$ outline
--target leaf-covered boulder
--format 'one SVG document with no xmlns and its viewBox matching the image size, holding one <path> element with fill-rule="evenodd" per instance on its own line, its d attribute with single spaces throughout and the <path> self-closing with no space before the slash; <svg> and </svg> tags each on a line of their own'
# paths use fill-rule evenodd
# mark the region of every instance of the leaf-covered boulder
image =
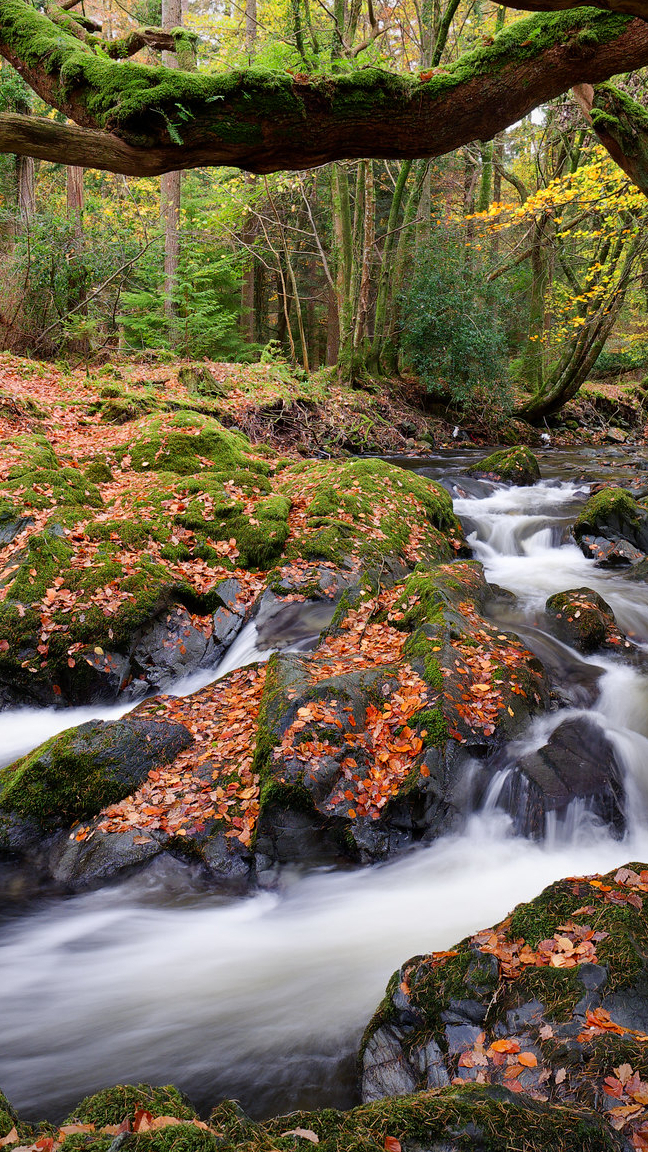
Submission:
<svg viewBox="0 0 648 1152">
<path fill-rule="evenodd" d="M 362 1046 L 364 1100 L 375 1100 L 396 1092 L 426 1091 L 444 1084 L 468 1083 L 507 1087 L 522 1100 L 530 1097 L 552 1107 L 595 1107 L 614 1129 L 622 1128 L 629 1147 L 634 1133 L 648 1133 L 648 986 L 645 975 L 645 950 L 648 943 L 648 868 L 634 862 L 601 877 L 570 878 L 553 883 L 534 899 L 518 906 L 503 922 L 464 939 L 451 950 L 414 957 L 390 978 L 385 997 L 367 1029 Z"/>
<path fill-rule="evenodd" d="M 618 629 L 612 609 L 598 593 L 586 587 L 555 593 L 546 602 L 545 611 L 558 638 L 566 644 L 586 654 L 603 649 L 617 651 L 630 646 L 625 637 Z"/>
<path fill-rule="evenodd" d="M 472 475 L 495 480 L 517 486 L 530 486 L 538 482 L 541 477 L 538 461 L 531 451 L 526 446 L 517 446 L 493 453 L 470 466 L 467 471 Z"/>
<path fill-rule="evenodd" d="M 320 862 L 345 856 L 365 862 L 382 859 L 455 826 L 478 799 L 471 789 L 487 786 L 488 772 L 476 780 L 472 760 L 494 751 L 548 703 L 548 687 L 542 666 L 513 635 L 502 633 L 480 613 L 491 593 L 478 564 L 460 562 L 419 570 L 375 596 L 361 585 L 342 598 L 331 625 L 309 654 L 276 654 L 269 663 L 260 712 L 256 764 L 260 779 L 260 811 L 256 843 L 258 871 L 296 859 Z"/>
<path fill-rule="evenodd" d="M 173 760 L 180 751 L 191 743 L 191 735 L 183 725 L 138 718 L 129 718 L 112 722 L 92 721 L 58 734 L 12 765 L 0 770 L 0 843 L 4 848 L 21 847 L 24 824 L 43 832 L 51 832 L 98 812 L 106 805 L 122 799 L 145 779 L 149 771 Z"/>
</svg>

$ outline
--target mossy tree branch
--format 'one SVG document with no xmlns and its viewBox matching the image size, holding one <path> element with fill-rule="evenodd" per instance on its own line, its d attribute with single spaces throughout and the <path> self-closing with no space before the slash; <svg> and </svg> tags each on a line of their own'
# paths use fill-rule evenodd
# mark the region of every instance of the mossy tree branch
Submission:
<svg viewBox="0 0 648 1152">
<path fill-rule="evenodd" d="M 611 84 L 607 83 L 595 87 L 585 84 L 577 85 L 572 92 L 600 141 L 618 166 L 623 170 L 644 194 L 648 197 L 648 113 L 644 107 Z"/>
<path fill-rule="evenodd" d="M 114 60 L 57 26 L 25 0 L 2 0 L 0 7 L 0 52 L 45 101 L 75 121 L 80 129 L 40 119 L 0 116 L 0 150 L 132 174 L 150 174 L 216 164 L 232 165 L 258 172 L 308 168 L 338 159 L 363 157 L 410 158 L 439 156 L 475 139 L 487 140 L 542 103 L 583 82 L 593 84 L 648 63 L 648 26 L 644 21 L 591 8 L 523 18 L 510 25 L 490 44 L 466 54 L 454 64 L 423 73 L 424 79 L 398 76 L 375 67 L 306 79 L 287 73 L 252 68 L 211 75 Z"/>
<path fill-rule="evenodd" d="M 632 15 L 642 19 L 648 20 L 648 0 L 514 0 L 498 0 L 506 7 L 536 12 L 557 12 L 584 6 L 585 5 L 598 8 L 605 11 Z"/>
</svg>

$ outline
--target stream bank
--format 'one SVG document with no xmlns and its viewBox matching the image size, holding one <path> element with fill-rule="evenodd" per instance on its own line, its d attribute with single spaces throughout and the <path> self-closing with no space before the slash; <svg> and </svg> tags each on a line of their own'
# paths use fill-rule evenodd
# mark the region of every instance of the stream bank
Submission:
<svg viewBox="0 0 648 1152">
<path fill-rule="evenodd" d="M 645 688 L 646 598 L 639 557 L 607 568 L 578 548 L 569 535 L 590 494 L 587 460 L 542 459 L 542 482 L 522 489 L 468 473 L 475 456 L 296 468 L 230 440 L 237 479 L 211 459 L 216 430 L 203 423 L 180 427 L 183 457 L 202 473 L 198 497 L 220 485 L 234 508 L 221 523 L 202 498 L 199 528 L 182 541 L 193 557 L 173 554 L 187 506 L 150 516 L 146 549 L 121 537 L 140 491 L 132 460 L 97 482 L 104 510 L 72 504 L 71 544 L 80 568 L 106 544 L 134 563 L 175 564 L 190 582 L 238 580 L 254 600 L 237 613 L 241 667 L 198 666 L 167 661 L 146 682 L 147 697 L 110 704 L 110 724 L 127 708 L 135 721 L 183 727 L 193 739 L 170 763 L 147 768 L 139 808 L 126 796 L 98 814 L 50 834 L 78 860 L 103 835 L 164 843 L 137 871 L 80 877 L 91 889 L 71 895 L 75 878 L 59 876 L 59 895 L 20 888 L 24 868 L 13 874 L 17 898 L 5 921 L 3 1018 L 9 1056 L 0 1079 L 27 1119 L 47 1114 L 59 1120 L 75 1111 L 80 1091 L 93 1092 L 110 1080 L 172 1078 L 205 1110 L 220 1095 L 236 1095 L 259 1116 L 289 1108 L 353 1103 L 352 1055 L 387 977 L 405 953 L 452 946 L 559 876 L 645 859 Z M 549 1147 L 560 1147 L 551 1109 L 478 1085 L 452 1087 L 431 1110 L 419 1093 L 401 1113 L 379 1102 L 345 1120 L 322 1114 L 299 1123 L 328 1139 L 343 1126 L 348 1146 L 384 1147 L 384 1140 L 446 1140 L 447 1128 L 488 1105 L 501 1131 L 505 1115 L 537 1119 Z M 216 821 L 245 863 L 244 831 L 255 848 L 254 894 L 243 901 L 216 895 L 195 822 L 205 812 L 194 773 L 185 781 L 177 759 L 201 746 L 210 806 L 233 817 Z M 238 565 L 238 537 L 212 534 L 245 514 L 249 527 L 285 469 L 290 484 L 287 545 L 339 549 L 307 559 L 283 549 L 271 579 Z M 554 750 L 566 724 L 576 724 L 580 746 L 586 727 L 607 750 L 598 785 L 573 795 L 556 780 Z M 549 596 L 587 589 L 597 615 L 588 652 L 559 639 L 544 607 Z M 47 519 L 60 516 L 71 481 L 46 457 L 49 476 L 11 487 L 11 500 L 45 496 Z M 583 1132 L 584 1147 L 621 1147 L 613 1129 L 578 1104 L 560 1115 L 565 1140 Z M 223 1116 L 214 1124 L 219 1140 L 267 1142 L 291 1149 L 304 1139 Z M 161 464 L 141 508 L 156 510 L 150 493 L 160 481 L 173 487 L 172 502 L 186 503 L 183 474 L 164 471 L 166 445 L 149 437 L 140 464 Z M 154 617 L 164 653 L 201 652 L 166 601 Z M 217 743 L 231 739 L 242 768 L 235 802 L 213 748 L 214 716 L 228 718 Z M 263 705 L 266 829 L 259 852 L 262 781 L 245 735 Z M 180 1138 L 214 1147 L 213 1133 L 167 1128 L 130 1137 L 161 1148 Z M 639 460 L 618 455 L 607 473 L 641 498 Z M 105 657 L 123 605 L 110 596 L 101 606 Z M 89 554 L 86 525 L 108 513 L 109 530 Z M 287 642 L 265 672 L 257 639 L 271 648 Z M 235 592 L 212 606 L 211 618 L 242 604 Z M 304 767 L 322 758 L 326 779 L 308 783 Z M 28 676 L 47 685 L 49 650 Z M 112 1102 L 107 1124 L 124 1121 L 122 1091 Z M 84 1147 L 116 1134 L 67 1134 Z M 364 861 L 390 861 L 369 870 L 326 871 Z M 127 824 L 136 810 L 136 830 L 100 828 L 93 821 Z M 48 573 L 46 592 L 77 592 Z M 61 595 L 59 624 L 75 622 L 66 596 Z M 46 767 L 42 751 L 30 765 L 36 781 Z M 454 519 L 446 492 L 453 492 L 465 537 Z M 317 610 L 312 625 L 296 626 L 309 605 Z M 100 700 L 82 716 L 88 723 L 107 706 Z M 249 875 L 220 875 L 225 883 L 248 884 Z M 142 826 L 140 817 L 167 822 L 167 829 Z M 273 808 L 300 818 L 269 821 Z M 583 596 L 567 612 L 591 611 Z M 36 569 L 22 569 L 26 595 Z M 300 805 L 284 805 L 297 784 Z M 376 562 L 389 540 L 389 565 Z M 22 727 L 10 708 L 1 720 Z M 265 597 L 266 618 L 251 607 Z M 38 1029 L 24 1028 L 36 1011 Z"/>
</svg>

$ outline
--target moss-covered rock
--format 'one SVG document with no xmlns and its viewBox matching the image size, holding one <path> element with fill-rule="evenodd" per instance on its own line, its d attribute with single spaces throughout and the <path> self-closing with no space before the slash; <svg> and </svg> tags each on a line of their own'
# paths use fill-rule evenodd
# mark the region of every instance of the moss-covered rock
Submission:
<svg viewBox="0 0 648 1152">
<path fill-rule="evenodd" d="M 439 484 L 377 459 L 299 463 L 283 470 L 279 478 L 280 489 L 298 505 L 300 514 L 288 551 L 289 557 L 328 561 L 338 564 L 352 556 L 362 561 L 364 567 L 381 566 L 383 580 L 393 568 L 401 574 L 420 560 L 428 563 L 452 557 L 451 539 L 458 547 L 463 537 L 448 494 Z"/>
<path fill-rule="evenodd" d="M 586 587 L 554 594 L 546 601 L 545 610 L 559 639 L 581 652 L 590 653 L 600 649 L 618 650 L 624 646 L 625 638 L 617 627 L 612 609 L 598 593 Z"/>
<path fill-rule="evenodd" d="M 11 816 L 36 822 L 43 830 L 50 830 L 97 813 L 105 806 L 129 795 L 155 767 L 170 761 L 192 741 L 188 730 L 181 725 L 132 718 L 113 722 L 92 721 L 54 736 L 22 759 L 0 771 L 0 836 L 2 836 L 3 817 Z"/>
<path fill-rule="evenodd" d="M 64 1123 L 94 1124 L 98 1128 L 108 1125 L 120 1124 L 127 1118 L 132 1124 L 136 1111 L 145 1110 L 151 1113 L 153 1117 L 172 1116 L 182 1120 L 193 1120 L 197 1115 L 186 1096 L 172 1085 L 154 1086 L 147 1084 L 124 1084 L 105 1089 L 83 1099 Z"/>
<path fill-rule="evenodd" d="M 269 464 L 257 457 L 246 436 L 228 430 L 212 418 L 190 411 L 181 411 L 169 415 L 150 418 L 141 428 L 123 456 L 129 455 L 131 468 L 138 471 L 170 472 L 185 476 L 192 476 L 207 470 L 222 473 L 245 470 L 265 475 L 269 472 Z"/>
<path fill-rule="evenodd" d="M 639 1045 L 648 1019 L 648 992 L 643 959 L 648 939 L 648 914 L 642 905 L 648 874 L 643 864 L 630 864 L 605 876 L 563 880 L 552 884 L 535 899 L 520 905 L 501 923 L 464 940 L 446 952 L 414 957 L 395 973 L 363 1039 L 364 1092 L 367 1099 L 464 1080 L 509 1085 L 519 1092 L 541 1093 L 548 1102 L 602 1108 L 605 1078 L 626 1059 L 639 1077 L 648 1072 L 648 1060 Z M 637 1125 L 648 1119 L 648 1112 L 636 1109 Z"/>
<path fill-rule="evenodd" d="M 530 486 L 540 481 L 540 471 L 538 463 L 535 457 L 526 446 L 517 446 L 512 448 L 499 451 L 492 454 L 469 467 L 468 472 L 474 475 L 483 476 L 519 486 Z"/>
<path fill-rule="evenodd" d="M 633 497 L 628 491 L 622 488 L 604 488 L 592 496 L 586 503 L 573 527 L 574 536 L 585 553 L 589 554 L 588 537 L 600 538 L 613 542 L 626 541 L 634 547 L 644 553 L 648 552 L 648 512 Z"/>
</svg>

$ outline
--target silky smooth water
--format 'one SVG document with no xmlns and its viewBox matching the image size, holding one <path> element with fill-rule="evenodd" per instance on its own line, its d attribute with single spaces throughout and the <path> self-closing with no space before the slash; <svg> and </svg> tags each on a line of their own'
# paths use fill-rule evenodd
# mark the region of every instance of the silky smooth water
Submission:
<svg viewBox="0 0 648 1152">
<path fill-rule="evenodd" d="M 120 1080 L 174 1081 L 204 1108 L 231 1094 L 256 1115 L 327 1103 L 346 1106 L 354 1099 L 353 1051 L 393 969 L 417 952 L 446 948 L 469 932 L 488 925 L 562 875 L 605 870 L 632 858 L 648 860 L 648 679 L 641 669 L 607 658 L 584 658 L 545 636 L 542 606 L 551 592 L 582 586 L 594 587 L 616 608 L 622 628 L 631 626 L 640 645 L 648 643 L 648 594 L 645 586 L 599 570 L 570 543 L 561 543 L 564 529 L 587 494 L 582 482 L 554 480 L 531 489 L 504 489 L 485 484 L 455 501 L 490 580 L 518 594 L 513 624 L 549 647 L 555 668 L 589 685 L 589 715 L 612 741 L 626 773 L 632 823 L 624 841 L 613 840 L 585 809 L 574 807 L 567 821 L 550 823 L 543 844 L 517 837 L 498 805 L 504 781 L 496 777 L 464 829 L 389 865 L 345 872 L 285 870 L 280 889 L 230 901 L 209 892 L 195 871 L 173 860 L 158 859 L 147 872 L 100 890 L 67 898 L 43 897 L 6 908 L 0 936 L 0 1086 L 26 1115 L 59 1118 L 84 1094 Z M 5 762 L 60 728 L 98 714 L 93 708 L 62 712 L 25 710 L 0 715 L 0 745 Z M 582 713 L 578 696 L 574 706 L 535 720 L 510 752 L 539 747 L 562 719 Z M 215 675 L 259 656 L 252 630 L 242 634 Z M 123 713 L 123 709 L 101 709 L 105 718 Z M 176 691 L 193 691 L 190 677 Z"/>
</svg>

